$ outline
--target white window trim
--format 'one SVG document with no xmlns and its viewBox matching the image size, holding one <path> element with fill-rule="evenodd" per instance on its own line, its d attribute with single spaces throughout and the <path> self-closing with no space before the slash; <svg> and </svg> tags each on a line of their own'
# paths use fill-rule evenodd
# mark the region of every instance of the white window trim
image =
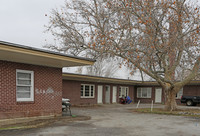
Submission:
<svg viewBox="0 0 200 136">
<path fill-rule="evenodd" d="M 121 91 L 119 97 L 120 99 L 122 97 L 122 89 L 120 88 L 125 88 L 126 89 L 127 87 L 127 96 L 129 96 L 129 87 L 125 86 L 120 86 L 119 89 L 119 91 Z M 120 90 L 120 89 L 121 89 L 121 90 Z"/>
<path fill-rule="evenodd" d="M 79 96 L 82 98 L 95 98 L 95 85 L 93 84 L 81 84 L 81 87 L 83 85 L 84 86 L 83 91 L 83 96 Z M 86 85 L 89 86 L 89 96 L 85 96 L 85 87 Z M 91 96 L 91 86 L 93 86 L 93 96 Z"/>
<path fill-rule="evenodd" d="M 137 98 L 149 99 L 152 98 L 152 87 L 139 87 L 137 88 Z M 151 90 L 150 92 L 151 93 L 150 96 L 148 97 L 148 94 L 147 94 L 147 97 L 138 96 L 139 93 L 138 93 L 138 89 L 141 89 L 141 94 L 142 94 L 142 90 L 143 88 L 150 88 Z M 147 92 L 148 93 L 148 92 Z"/>
<path fill-rule="evenodd" d="M 17 69 L 16 72 L 16 101 L 19 102 L 30 102 L 34 101 L 34 71 L 22 70 Z M 17 83 L 17 74 L 18 72 L 25 73 L 30 73 L 31 75 L 31 85 L 30 94 L 31 92 L 30 97 L 31 98 L 17 98 L 17 88 L 18 84 Z"/>
</svg>

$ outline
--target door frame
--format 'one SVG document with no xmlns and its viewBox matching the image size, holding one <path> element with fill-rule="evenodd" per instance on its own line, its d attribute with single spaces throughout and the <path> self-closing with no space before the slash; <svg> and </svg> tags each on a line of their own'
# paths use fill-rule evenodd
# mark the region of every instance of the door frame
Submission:
<svg viewBox="0 0 200 136">
<path fill-rule="evenodd" d="M 112 89 L 112 103 L 117 103 L 117 86 L 113 86 L 113 89 Z M 114 94 L 114 91 L 115 91 L 115 94 Z M 115 87 L 116 89 L 114 90 Z M 116 98 L 114 99 L 114 98 Z M 114 101 L 115 100 L 115 101 Z"/>
<path fill-rule="evenodd" d="M 155 88 L 155 103 L 162 103 L 162 98 L 163 94 L 162 93 L 162 88 L 157 88 L 159 87 Z M 156 102 L 157 94 L 156 96 L 157 92 L 156 90 L 158 89 L 161 89 L 161 91 L 160 102 Z"/>
<path fill-rule="evenodd" d="M 106 104 L 110 104 L 110 96 L 111 89 L 110 85 L 105 85 L 105 102 Z M 108 94 L 109 96 L 107 96 L 106 89 L 106 87 L 109 87 L 109 93 Z M 108 97 L 109 100 L 108 103 L 106 98 Z"/>
<path fill-rule="evenodd" d="M 103 104 L 103 85 L 98 85 L 97 88 L 97 104 Z M 99 87 L 101 87 L 101 102 L 98 101 L 100 100 L 99 96 L 100 92 L 99 94 Z"/>
</svg>

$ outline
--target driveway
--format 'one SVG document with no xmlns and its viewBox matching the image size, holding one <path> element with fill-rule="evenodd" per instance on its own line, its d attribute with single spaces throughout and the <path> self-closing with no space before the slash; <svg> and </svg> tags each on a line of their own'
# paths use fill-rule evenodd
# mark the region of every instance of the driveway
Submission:
<svg viewBox="0 0 200 136">
<path fill-rule="evenodd" d="M 66 123 L 67 122 L 59 122 L 55 123 L 50 126 L 41 128 L 22 130 L 18 130 L 0 131 L 0 136 L 123 136 L 182 136 L 198 136 L 200 133 L 200 119 L 196 118 L 189 117 L 175 116 L 164 115 L 150 114 L 144 114 L 131 112 L 129 109 L 133 109 L 137 106 L 133 104 L 127 105 L 113 104 L 111 105 L 105 105 L 98 107 L 92 107 L 72 108 L 72 115 L 78 115 L 91 116 L 90 120 L 70 122 Z M 150 105 L 140 105 L 140 107 L 150 107 Z M 155 107 L 161 107 L 164 105 L 155 105 Z"/>
</svg>

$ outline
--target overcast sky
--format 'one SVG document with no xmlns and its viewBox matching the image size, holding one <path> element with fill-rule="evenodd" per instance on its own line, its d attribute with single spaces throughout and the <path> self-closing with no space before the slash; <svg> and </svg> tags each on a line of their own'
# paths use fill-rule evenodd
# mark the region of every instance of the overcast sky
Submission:
<svg viewBox="0 0 200 136">
<path fill-rule="evenodd" d="M 0 0 L 0 31 L 0 41 L 4 41 L 16 43 L 25 45 L 29 46 L 42 48 L 45 44 L 46 43 L 45 39 L 46 39 L 48 43 L 52 43 L 54 41 L 52 36 L 49 34 L 44 33 L 45 27 L 43 26 L 48 24 L 49 18 L 45 16 L 45 14 L 50 15 L 51 9 L 62 6 L 65 2 L 65 0 Z M 192 0 L 192 2 L 196 3 L 200 0 Z"/>
<path fill-rule="evenodd" d="M 49 34 L 45 33 L 44 34 L 45 29 L 44 25 L 47 25 L 49 20 L 48 16 L 50 15 L 52 9 L 59 8 L 65 3 L 65 0 L 0 0 L 0 32 L 0 41 L 4 41 L 8 42 L 15 43 L 27 46 L 30 46 L 38 48 L 43 48 L 43 47 L 47 42 L 50 43 L 54 41 L 53 38 L 49 32 Z M 75 72 L 75 69 L 71 68 L 73 69 L 64 69 L 65 72 Z"/>
<path fill-rule="evenodd" d="M 21 44 L 23 45 L 35 47 L 40 48 L 46 44 L 45 38 L 48 42 L 53 42 L 53 37 L 49 34 L 45 34 L 44 32 L 45 28 L 44 25 L 47 25 L 49 20 L 45 15 L 45 14 L 49 15 L 52 9 L 57 7 L 58 8 L 64 4 L 65 0 L 0 0 L 0 31 L 0 41 L 4 41 Z"/>
<path fill-rule="evenodd" d="M 0 41 L 4 41 L 21 44 L 23 45 L 41 48 L 48 42 L 48 43 L 52 43 L 54 41 L 52 36 L 49 34 L 44 33 L 45 27 L 43 26 L 48 24 L 49 18 L 45 16 L 45 14 L 50 15 L 51 9 L 60 8 L 65 2 L 65 0 L 0 0 L 0 32 Z M 130 75 L 122 74 L 116 74 L 120 77 L 126 78 Z M 193 4 L 197 4 L 200 0 L 192 0 Z M 125 70 L 126 72 L 121 72 L 123 73 L 127 73 L 126 68 Z"/>
</svg>

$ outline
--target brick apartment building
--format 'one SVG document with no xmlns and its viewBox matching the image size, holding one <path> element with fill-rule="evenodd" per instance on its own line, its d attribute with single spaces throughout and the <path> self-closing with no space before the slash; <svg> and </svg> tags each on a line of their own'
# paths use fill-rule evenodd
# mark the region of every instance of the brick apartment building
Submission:
<svg viewBox="0 0 200 136">
<path fill-rule="evenodd" d="M 68 73 L 63 73 L 63 96 L 64 98 L 68 98 L 70 99 L 72 104 L 75 105 L 85 105 L 100 104 L 104 104 L 119 103 L 119 99 L 124 95 L 125 96 L 129 96 L 133 101 L 133 103 L 137 103 L 139 101 L 142 103 L 151 103 L 151 102 L 164 104 L 166 100 L 164 90 L 155 82 L 145 82 L 130 80 L 123 79 L 109 78 L 94 76 L 76 74 Z M 177 94 L 176 99 L 177 103 L 180 104 L 180 99 L 182 95 L 193 96 L 200 96 L 200 81 L 191 81 L 188 85 L 184 86 Z"/>
<path fill-rule="evenodd" d="M 62 54 L 38 49 L 0 41 L 0 119 L 6 119 L 23 117 L 42 116 L 52 116 L 61 115 L 62 111 L 61 98 L 62 100 L 62 68 L 64 67 L 75 66 L 92 65 L 95 61 L 84 58 L 81 58 L 69 56 Z"/>
<path fill-rule="evenodd" d="M 155 103 L 165 103 L 164 92 L 162 88 L 155 82 L 145 82 L 130 80 L 111 78 L 66 73 L 62 73 L 62 68 L 65 67 L 75 66 L 92 65 L 94 60 L 83 58 L 70 56 L 63 54 L 48 51 L 0 41 L 0 120 L 6 119 L 41 116 L 60 116 L 62 111 L 61 99 L 62 97 L 71 99 L 71 103 L 74 105 L 105 104 L 119 103 L 119 98 L 123 96 L 130 96 L 134 103 L 139 101 L 142 103 L 151 103 L 152 101 Z M 191 83 L 185 86 L 177 95 L 177 102 L 180 103 L 180 99 L 182 95 L 200 95 L 200 81 L 192 81 Z"/>
</svg>

